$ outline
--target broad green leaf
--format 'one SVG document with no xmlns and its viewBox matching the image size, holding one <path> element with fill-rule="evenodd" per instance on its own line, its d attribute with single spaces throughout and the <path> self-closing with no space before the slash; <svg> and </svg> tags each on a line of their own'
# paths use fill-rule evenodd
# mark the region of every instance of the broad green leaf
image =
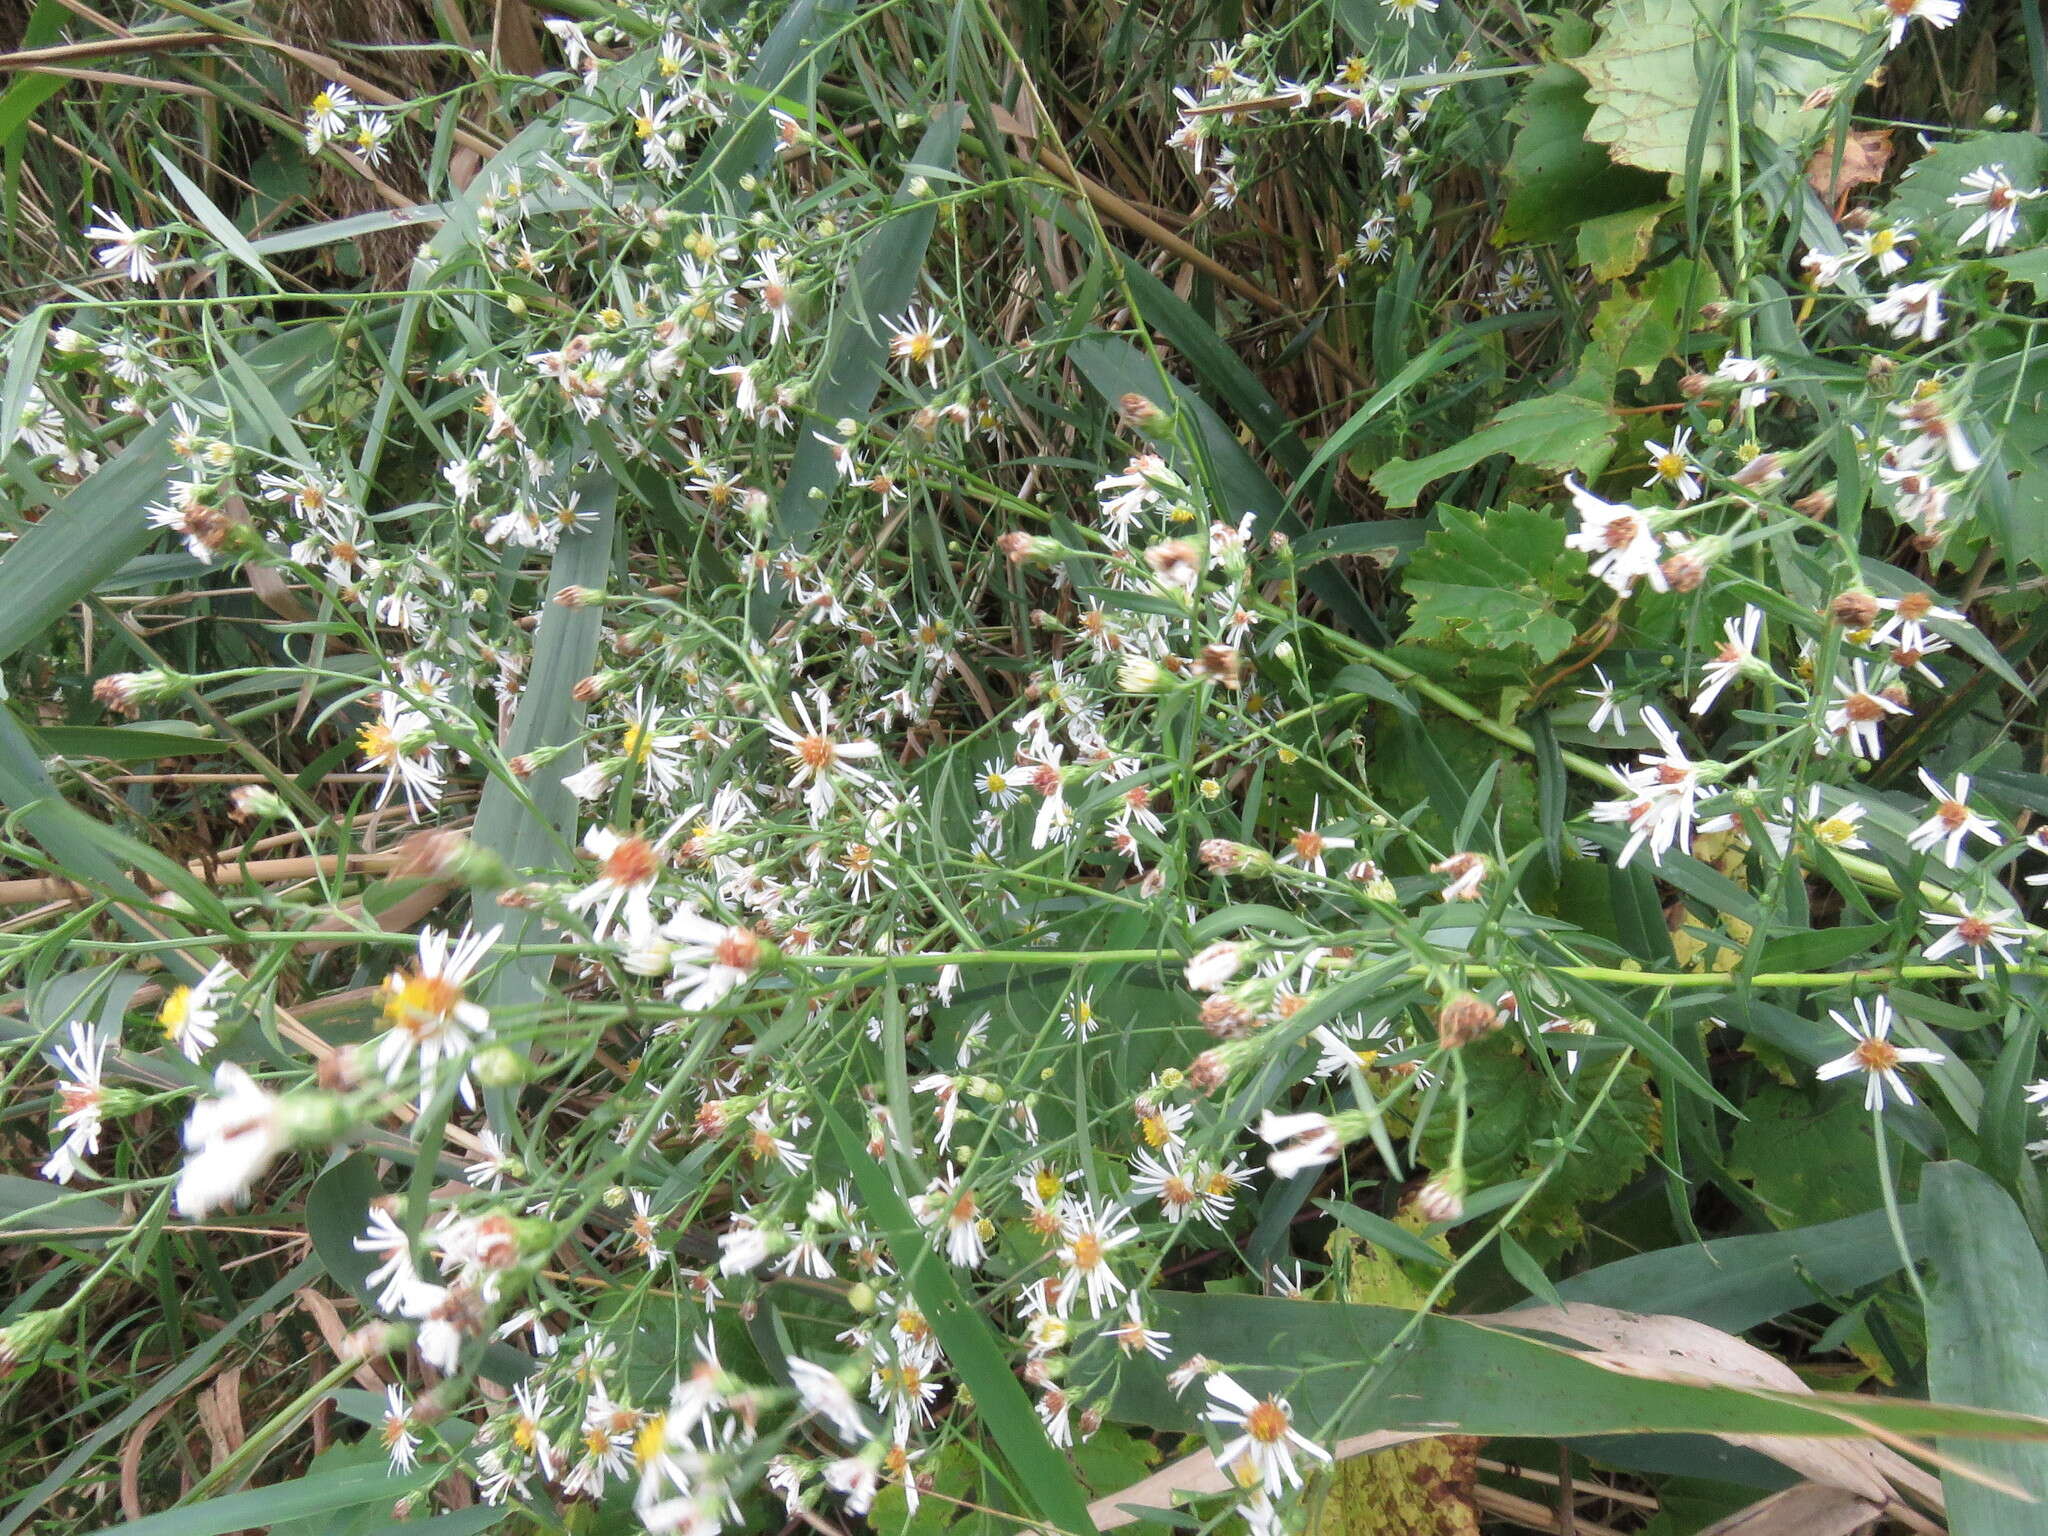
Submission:
<svg viewBox="0 0 2048 1536">
<path fill-rule="evenodd" d="M 103 1528 L 106 1536 L 217 1536 L 306 1516 L 327 1514 L 374 1503 L 391 1504 L 428 1483 L 439 1469 L 425 1467 L 405 1475 L 379 1474 L 364 1467 L 352 1467 L 242 1492 Z"/>
<path fill-rule="evenodd" d="M 1503 1031 L 1464 1048 L 1462 1053 L 1472 1102 L 1479 1108 L 1466 1130 L 1465 1167 L 1476 1194 L 1529 1177 L 1555 1161 L 1614 1058 L 1597 1058 L 1565 1081 L 1575 1086 L 1578 1102 L 1560 1095 L 1543 1069 Z M 1661 1139 L 1661 1108 L 1651 1093 L 1649 1071 L 1633 1060 L 1622 1066 L 1608 1098 L 1586 1126 L 1575 1148 L 1551 1169 L 1540 1191 L 1521 1212 L 1513 1230 L 1536 1260 L 1547 1263 L 1582 1241 L 1585 1211 L 1620 1192 L 1642 1170 Z M 1433 1168 L 1449 1167 L 1454 1116 L 1440 1115 L 1431 1119 L 1417 1151 L 1418 1160 Z"/>
<path fill-rule="evenodd" d="M 1608 404 L 1566 393 L 1539 396 L 1510 404 L 1468 439 L 1421 459 L 1394 461 L 1381 466 L 1371 475 L 1371 482 L 1393 508 L 1413 507 L 1424 489 L 1434 481 L 1470 467 L 1495 454 L 1506 454 L 1536 469 L 1590 473 L 1604 463 L 1622 420 Z"/>
<path fill-rule="evenodd" d="M 435 222 L 446 216 L 440 205 L 423 204 L 406 208 L 386 209 L 289 229 L 249 241 L 251 251 L 259 256 L 281 254 L 356 241 L 366 236 L 395 228 Z"/>
<path fill-rule="evenodd" d="M 614 535 L 614 483 L 595 476 L 580 483 L 581 505 L 595 520 L 560 545 L 554 555 L 529 672 L 504 749 L 506 757 L 569 745 L 581 734 L 587 708 L 572 692 L 594 663 L 603 610 L 597 606 L 564 607 L 552 601 L 556 593 L 569 586 L 603 587 L 610 570 Z M 556 757 L 521 786 L 496 777 L 484 789 L 473 833 L 476 843 L 497 853 L 512 870 L 568 868 L 575 836 L 576 800 L 560 779 L 580 767 L 581 751 L 571 749 Z M 490 978 L 488 996 L 494 1004 L 524 1004 L 536 1000 L 552 960 L 546 955 L 516 958 L 500 966 Z M 474 896 L 479 926 L 503 924 L 506 944 L 512 946 L 543 925 L 532 908 L 502 904 L 496 891 L 479 889 Z"/>
<path fill-rule="evenodd" d="M 1990 264 L 2004 273 L 2009 281 L 2024 283 L 2032 287 L 2037 297 L 2048 297 L 2048 246 L 2012 255 L 1992 258 Z"/>
<path fill-rule="evenodd" d="M 152 154 L 198 222 L 231 255 L 254 274 L 263 285 L 274 291 L 282 291 L 282 285 L 270 271 L 247 237 L 217 205 L 159 149 L 152 148 Z"/>
<path fill-rule="evenodd" d="M 2048 1295 L 2048 1273 L 2035 1237 L 2016 1205 L 1993 1178 L 1966 1163 L 1931 1163 L 1923 1176 L 1926 1249 L 1932 1272 L 1929 1296 L 1928 1390 L 1937 1396 L 1973 1406 L 2048 1415 L 2048 1324 L 2042 1317 L 2042 1298 Z M 1945 1445 L 1943 1449 L 2031 1495 L 2030 1505 L 1947 1470 L 1942 1474 L 1950 1529 L 1968 1536 L 2034 1536 L 2048 1519 L 2048 1447 L 2019 1443 Z"/>
<path fill-rule="evenodd" d="M 1541 663 L 1553 660 L 1568 648 L 1578 628 L 1569 613 L 1585 592 L 1584 561 L 1565 549 L 1566 528 L 1555 516 L 1509 504 L 1483 517 L 1448 506 L 1437 509 L 1443 525 L 1428 536 L 1405 570 L 1402 584 L 1414 603 L 1404 641 L 1486 650 L 1525 646 Z"/>
<path fill-rule="evenodd" d="M 1116 252 L 1124 282 L 1129 285 L 1146 320 L 1165 337 L 1215 395 L 1249 428 L 1287 474 L 1299 475 L 1309 456 L 1287 415 L 1232 346 L 1195 311 L 1135 258 Z"/>
<path fill-rule="evenodd" d="M 125 1224 L 118 1209 L 84 1191 L 72 1189 L 41 1179 L 12 1174 L 0 1174 L 0 1233 L 19 1234 L 88 1226 L 118 1229 Z M 61 1239 L 67 1244 L 83 1247 L 102 1246 L 105 1237 L 83 1235 Z"/>
<path fill-rule="evenodd" d="M 1582 221 L 1622 214 L 1664 194 L 1662 179 L 1634 167 L 1617 165 L 1602 145 L 1588 142 L 1584 134 L 1594 110 L 1586 98 L 1586 81 L 1577 71 L 1555 62 L 1536 70 L 1511 115 L 1520 126 L 1505 170 L 1508 192 L 1501 237 L 1509 242 L 1558 240 Z"/>
<path fill-rule="evenodd" d="M 1873 1211 L 1851 1218 L 1780 1232 L 1726 1237 L 1630 1257 L 1557 1282 L 1563 1299 L 1626 1310 L 1685 1316 L 1734 1333 L 1815 1302 L 1821 1293 L 1846 1295 L 1898 1271 L 1902 1261 L 1885 1212 Z M 1922 1208 L 1909 1205 L 1900 1210 L 1901 1225 L 1911 1243 L 1922 1227 Z"/>
<path fill-rule="evenodd" d="M 1894 221 L 1911 222 L 1922 238 L 1953 244 L 1982 210 L 1982 206 L 1950 207 L 1948 198 L 1969 191 L 1963 180 L 1973 171 L 1990 166 L 2001 166 L 2015 185 L 2023 190 L 2048 183 L 2048 141 L 2033 133 L 2011 132 L 1963 138 L 1940 145 L 1905 168 L 1886 213 Z M 2020 204 L 2020 235 L 2014 243 L 2025 247 L 2036 239 L 2045 216 L 2038 201 Z M 2019 281 L 2035 281 L 2026 273 L 2040 270 L 2040 252 L 2025 252 L 2003 259 L 2020 264 Z M 1973 242 L 1972 251 L 1981 253 L 1981 245 Z"/>
<path fill-rule="evenodd" d="M 316 1254 L 332 1280 L 344 1289 L 364 1296 L 365 1279 L 378 1266 L 375 1255 L 356 1250 L 352 1242 L 368 1228 L 370 1202 L 385 1192 L 376 1174 L 376 1157 L 361 1151 L 332 1164 L 317 1176 L 306 1199 L 305 1224 Z"/>
<path fill-rule="evenodd" d="M 1367 1241 L 1391 1254 L 1421 1264 L 1434 1272 L 1448 1267 L 1449 1259 L 1418 1234 L 1371 1212 L 1330 1200 L 1319 1200 L 1314 1203 L 1335 1221 Z"/>
<path fill-rule="evenodd" d="M 1728 1160 L 1730 1171 L 1750 1182 L 1774 1222 L 1786 1227 L 1800 1227 L 1875 1210 L 1882 1200 L 1869 1117 L 1853 1087 L 1823 1085 L 1814 1093 L 1769 1084 L 1744 1102 L 1745 1120 L 1735 1127 Z M 1895 1178 L 1903 1200 L 1917 1186 L 1920 1160 L 1893 1135 L 1886 1138 L 1895 1159 L 1905 1159 Z"/>
<path fill-rule="evenodd" d="M 15 323 L 7 340 L 4 368 L 0 368 L 0 455 L 4 455 L 14 444 L 24 415 L 31 390 L 35 388 L 40 374 L 48 335 L 56 313 L 54 305 L 39 306 Z M 0 107 L 4 107 L 4 98 L 0 98 Z"/>
<path fill-rule="evenodd" d="M 1865 953 L 1884 940 L 1890 929 L 1887 925 L 1868 924 L 1786 933 L 1765 943 L 1757 969 L 1764 972 L 1824 970 Z"/>
<path fill-rule="evenodd" d="M 1594 105 L 1586 136 L 1609 147 L 1616 161 L 1674 175 L 1695 174 L 1703 178 L 1725 173 L 1728 149 L 1726 50 L 1718 44 L 1749 11 L 1739 0 L 1610 0 L 1594 18 L 1600 36 L 1589 51 L 1570 62 L 1587 80 L 1587 99 Z M 1825 111 L 1802 105 L 1815 89 L 1837 82 L 1842 69 L 1810 54 L 1829 50 L 1846 61 L 1858 55 L 1882 13 L 1855 0 L 1788 0 L 1772 23 L 1795 47 L 1773 44 L 1773 35 L 1749 24 L 1741 40 L 1753 81 L 1754 117 L 1746 126 L 1760 128 L 1775 143 L 1795 143 L 1821 123 Z"/>
<path fill-rule="evenodd" d="M 1720 295 L 1720 286 L 1710 267 L 1683 257 L 1660 265 L 1635 287 L 1620 286 L 1598 307 L 1573 388 L 1578 393 L 1611 392 L 1615 379 L 1624 371 L 1632 372 L 1645 384 L 1664 361 L 1679 355 L 1699 305 Z"/>
<path fill-rule="evenodd" d="M 228 750 L 221 741 L 199 733 L 199 728 L 188 722 L 174 720 L 114 726 L 54 726 L 37 729 L 32 736 L 49 754 L 70 758 L 89 758 L 124 764 L 154 761 L 164 758 L 221 755 Z"/>
</svg>

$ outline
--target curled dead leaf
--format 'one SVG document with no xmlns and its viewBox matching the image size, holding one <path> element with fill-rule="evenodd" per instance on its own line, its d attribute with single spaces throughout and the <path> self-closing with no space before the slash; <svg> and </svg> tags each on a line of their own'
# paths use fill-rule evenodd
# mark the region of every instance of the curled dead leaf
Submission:
<svg viewBox="0 0 2048 1536">
<path fill-rule="evenodd" d="M 1852 130 L 1841 145 L 1837 164 L 1837 142 L 1832 136 L 1824 142 L 1809 161 L 1806 170 L 1807 182 L 1821 199 L 1839 211 L 1848 194 L 1856 187 L 1878 183 L 1882 180 L 1893 149 L 1891 129 Z"/>
</svg>

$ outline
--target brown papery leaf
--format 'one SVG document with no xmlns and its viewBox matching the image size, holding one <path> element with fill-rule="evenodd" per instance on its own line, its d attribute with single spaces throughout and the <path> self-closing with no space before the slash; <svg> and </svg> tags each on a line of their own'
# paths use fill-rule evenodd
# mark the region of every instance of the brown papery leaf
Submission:
<svg viewBox="0 0 2048 1536">
<path fill-rule="evenodd" d="M 1850 191 L 1859 186 L 1878 183 L 1882 180 L 1892 152 L 1892 131 L 1888 129 L 1852 130 L 1840 152 L 1840 164 L 1836 164 L 1837 142 L 1832 136 L 1821 145 L 1809 162 L 1805 173 L 1808 183 L 1822 200 L 1837 208 Z"/>
</svg>

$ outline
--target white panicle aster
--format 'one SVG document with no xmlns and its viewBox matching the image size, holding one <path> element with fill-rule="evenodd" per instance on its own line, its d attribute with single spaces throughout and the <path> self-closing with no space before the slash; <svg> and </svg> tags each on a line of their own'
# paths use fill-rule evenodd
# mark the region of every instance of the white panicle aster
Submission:
<svg viewBox="0 0 2048 1536">
<path fill-rule="evenodd" d="M 1303 1480 L 1295 1461 L 1297 1451 L 1328 1464 L 1331 1454 L 1295 1430 L 1289 1402 L 1276 1396 L 1258 1398 L 1220 1370 L 1205 1381 L 1209 1402 L 1203 1416 L 1210 1423 L 1240 1431 L 1214 1454 L 1217 1464 L 1245 1486 L 1258 1485 L 1268 1497 L 1279 1497 L 1289 1486 L 1300 1487 Z"/>
<path fill-rule="evenodd" d="M 1625 596 L 1640 578 L 1658 592 L 1669 590 L 1659 564 L 1663 553 L 1646 513 L 1628 504 L 1606 502 L 1567 477 L 1565 482 L 1581 520 L 1581 529 L 1566 538 L 1567 546 L 1589 554 L 1591 574 Z"/>
<path fill-rule="evenodd" d="M 1894 1046 L 1888 1039 L 1896 1018 L 1889 1002 L 1879 997 L 1868 1004 L 1862 999 L 1854 1000 L 1854 1023 L 1840 1011 L 1832 1011 L 1830 1017 L 1856 1043 L 1850 1051 L 1816 1068 L 1816 1078 L 1827 1082 L 1860 1070 L 1865 1074 L 1865 1109 L 1881 1112 L 1888 1096 L 1900 1104 L 1910 1106 L 1916 1102 L 1897 1069 L 1906 1064 L 1939 1064 L 1946 1059 L 1942 1053 L 1923 1048 Z"/>
<path fill-rule="evenodd" d="M 416 1055 L 422 1106 L 432 1096 L 438 1064 L 464 1056 L 489 1027 L 489 1011 L 467 998 L 466 984 L 503 933 L 500 926 L 479 934 L 467 930 L 455 939 L 435 929 L 424 929 L 418 937 L 417 962 L 412 970 L 393 970 L 384 983 L 383 1015 L 387 1030 L 378 1043 L 375 1060 L 388 1081 L 398 1081 Z M 474 1086 L 465 1070 L 458 1087 L 465 1103 L 475 1105 Z"/>
<path fill-rule="evenodd" d="M 193 1219 L 240 1202 L 289 1142 L 282 1100 L 256 1084 L 240 1066 L 224 1062 L 215 1070 L 214 1097 L 202 1100 L 194 1107 L 183 1133 L 187 1155 L 174 1192 L 178 1213 Z"/>
</svg>

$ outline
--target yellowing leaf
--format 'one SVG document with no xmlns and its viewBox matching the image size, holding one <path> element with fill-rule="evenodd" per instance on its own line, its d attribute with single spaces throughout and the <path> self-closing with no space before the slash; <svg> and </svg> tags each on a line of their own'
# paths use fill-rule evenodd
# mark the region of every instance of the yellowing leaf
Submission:
<svg viewBox="0 0 2048 1536">
<path fill-rule="evenodd" d="M 1679 176 L 1691 171 L 1694 127 L 1704 100 L 1710 119 L 1697 147 L 1700 177 L 1724 173 L 1729 139 L 1725 53 L 1714 40 L 1730 36 L 1737 19 L 1744 22 L 1742 45 L 1754 70 L 1754 125 L 1781 143 L 1793 141 L 1821 120 L 1823 108 L 1803 105 L 1812 92 L 1837 80 L 1842 70 L 1812 53 L 1833 54 L 1846 64 L 1884 12 L 1857 0 L 1792 0 L 1775 21 L 1777 32 L 1797 41 L 1799 52 L 1773 44 L 1773 33 L 1762 29 L 1739 0 L 1611 0 L 1596 16 L 1600 37 L 1591 50 L 1570 63 L 1588 79 L 1587 99 L 1595 105 L 1585 136 L 1608 147 L 1617 161 Z"/>
<path fill-rule="evenodd" d="M 1577 260 L 1590 267 L 1595 281 L 1606 281 L 1633 273 L 1647 256 L 1652 235 L 1659 219 L 1675 205 L 1661 202 L 1584 221 L 1578 228 L 1576 248 Z"/>
</svg>

